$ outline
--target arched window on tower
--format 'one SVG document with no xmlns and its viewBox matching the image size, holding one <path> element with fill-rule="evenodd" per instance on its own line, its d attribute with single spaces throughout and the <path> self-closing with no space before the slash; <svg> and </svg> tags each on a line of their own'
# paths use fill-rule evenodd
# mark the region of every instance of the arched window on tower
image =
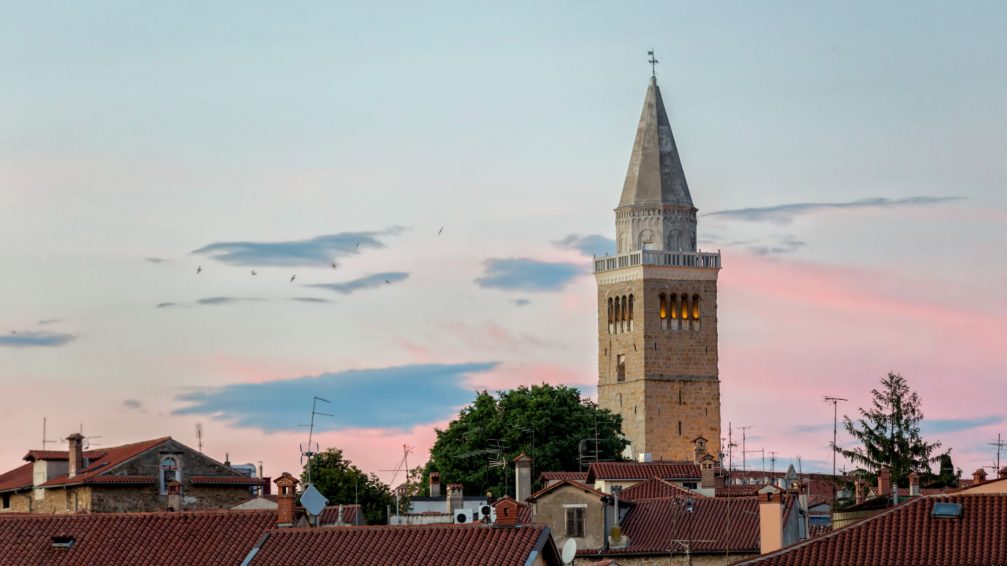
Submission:
<svg viewBox="0 0 1007 566">
<path fill-rule="evenodd" d="M 621 300 L 621 311 L 622 315 L 620 319 L 620 332 L 626 332 L 627 323 L 627 314 L 628 309 L 627 304 L 627 297 L 622 295 Z"/>
<path fill-rule="evenodd" d="M 667 329 L 668 323 L 668 310 L 667 297 L 665 293 L 659 293 L 659 315 L 662 329 Z"/>
<path fill-rule="evenodd" d="M 683 321 L 689 320 L 690 315 L 690 311 L 689 306 L 688 295 L 683 293 L 681 296 L 681 317 Z"/>
<path fill-rule="evenodd" d="M 692 296 L 692 328 L 696 331 L 700 330 L 700 296 L 697 294 Z"/>
<path fill-rule="evenodd" d="M 628 327 L 629 331 L 633 331 L 634 306 L 634 297 L 631 293 L 628 298 Z"/>
<path fill-rule="evenodd" d="M 679 319 L 678 300 L 678 294 L 671 294 L 669 298 L 668 308 L 670 315 L 669 327 L 673 330 L 677 330 L 679 325 L 678 317 Z"/>
<path fill-rule="evenodd" d="M 613 299 L 610 297 L 608 300 L 607 316 L 608 326 L 608 330 L 609 334 L 612 334 L 614 330 L 614 324 Z"/>
<path fill-rule="evenodd" d="M 180 482 L 180 477 L 177 462 L 174 457 L 169 456 L 162 458 L 160 464 L 160 473 L 159 478 L 160 490 L 163 495 L 167 493 L 168 482 L 173 481 Z"/>
<path fill-rule="evenodd" d="M 614 310 L 614 320 L 615 332 L 617 333 L 619 332 L 619 328 L 621 313 L 621 308 L 620 301 L 619 297 L 615 297 L 614 300 L 615 309 Z"/>
</svg>

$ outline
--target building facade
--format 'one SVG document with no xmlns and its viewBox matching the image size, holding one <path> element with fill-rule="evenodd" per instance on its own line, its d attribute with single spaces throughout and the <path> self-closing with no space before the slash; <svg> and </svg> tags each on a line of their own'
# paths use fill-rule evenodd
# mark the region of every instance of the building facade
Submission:
<svg viewBox="0 0 1007 566">
<path fill-rule="evenodd" d="M 616 213 L 617 255 L 595 259 L 594 270 L 598 287 L 599 405 L 622 416 L 622 428 L 635 458 L 659 460 L 693 460 L 695 438 L 714 439 L 710 451 L 716 455 L 720 434 L 720 393 L 717 322 L 717 279 L 721 264 L 720 252 L 708 253 L 697 251 L 697 216 L 656 78 L 650 80 L 622 194 Z"/>
</svg>

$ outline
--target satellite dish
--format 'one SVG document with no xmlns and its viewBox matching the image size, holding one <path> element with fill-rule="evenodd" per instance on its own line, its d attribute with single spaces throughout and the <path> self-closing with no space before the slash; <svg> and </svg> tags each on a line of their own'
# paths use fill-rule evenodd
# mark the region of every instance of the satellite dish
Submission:
<svg viewBox="0 0 1007 566">
<path fill-rule="evenodd" d="M 561 557 L 564 564 L 573 564 L 577 550 L 577 541 L 571 537 L 564 543 Z"/>
</svg>

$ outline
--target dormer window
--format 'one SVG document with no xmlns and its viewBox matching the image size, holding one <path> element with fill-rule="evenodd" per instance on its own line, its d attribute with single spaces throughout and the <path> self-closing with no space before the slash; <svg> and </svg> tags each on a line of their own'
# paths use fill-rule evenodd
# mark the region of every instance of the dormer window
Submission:
<svg viewBox="0 0 1007 566">
<path fill-rule="evenodd" d="M 166 494 L 168 491 L 168 482 L 172 480 L 180 483 L 180 477 L 177 460 L 174 457 L 169 456 L 162 458 L 160 465 L 160 475 L 159 480 L 161 494 Z"/>
</svg>

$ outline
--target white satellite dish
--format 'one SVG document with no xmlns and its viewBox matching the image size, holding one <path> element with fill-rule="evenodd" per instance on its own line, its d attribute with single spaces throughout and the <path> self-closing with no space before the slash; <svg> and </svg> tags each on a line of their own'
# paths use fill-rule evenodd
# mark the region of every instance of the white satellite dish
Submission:
<svg viewBox="0 0 1007 566">
<path fill-rule="evenodd" d="M 571 537 L 564 543 L 561 557 L 564 564 L 568 565 L 573 564 L 577 550 L 577 541 Z"/>
</svg>

